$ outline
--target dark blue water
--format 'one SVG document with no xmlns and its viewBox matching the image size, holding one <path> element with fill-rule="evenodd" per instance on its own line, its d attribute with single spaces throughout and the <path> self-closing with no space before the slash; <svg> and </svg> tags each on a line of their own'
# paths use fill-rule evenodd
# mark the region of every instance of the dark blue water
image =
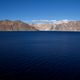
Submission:
<svg viewBox="0 0 80 80">
<path fill-rule="evenodd" d="M 80 80 L 80 33 L 78 32 L 0 32 L 0 80 L 40 80 L 38 79 L 43 80 Z"/>
</svg>

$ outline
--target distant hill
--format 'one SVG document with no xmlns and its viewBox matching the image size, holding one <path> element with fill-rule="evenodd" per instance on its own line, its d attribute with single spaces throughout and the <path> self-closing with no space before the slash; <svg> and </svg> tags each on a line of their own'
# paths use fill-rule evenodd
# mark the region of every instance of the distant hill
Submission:
<svg viewBox="0 0 80 80">
<path fill-rule="evenodd" d="M 58 21 L 50 23 L 36 24 L 32 25 L 39 30 L 44 31 L 44 30 L 47 31 L 80 31 L 80 21 L 64 21 L 60 20 L 62 21 Z"/>
<path fill-rule="evenodd" d="M 36 28 L 28 24 L 18 20 L 17 21 L 5 20 L 1 20 L 0 23 L 0 31 L 33 31 L 38 30 Z"/>
<path fill-rule="evenodd" d="M 51 22 L 47 23 L 37 24 L 38 23 L 33 24 L 25 23 L 21 21 L 17 20 L 16 21 L 6 20 L 1 20 L 0 23 L 0 31 L 80 31 L 80 21 L 69 21 L 63 20 L 55 21 L 54 23 L 54 21 L 50 23 Z"/>
</svg>

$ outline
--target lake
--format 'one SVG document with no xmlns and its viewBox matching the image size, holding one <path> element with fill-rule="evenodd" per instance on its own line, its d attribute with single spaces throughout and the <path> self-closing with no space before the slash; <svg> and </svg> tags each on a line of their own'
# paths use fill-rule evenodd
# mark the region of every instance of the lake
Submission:
<svg viewBox="0 0 80 80">
<path fill-rule="evenodd" d="M 38 79 L 43 80 L 80 80 L 80 32 L 50 32 L 44 31 L 40 32 L 36 31 L 27 31 L 29 32 L 23 31 L 25 32 L 0 32 L 0 80 L 40 80 Z"/>
</svg>

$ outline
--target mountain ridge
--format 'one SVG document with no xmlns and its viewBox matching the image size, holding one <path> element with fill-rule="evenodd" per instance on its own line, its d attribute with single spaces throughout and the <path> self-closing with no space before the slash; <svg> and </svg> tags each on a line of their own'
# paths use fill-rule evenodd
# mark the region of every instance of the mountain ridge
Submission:
<svg viewBox="0 0 80 80">
<path fill-rule="evenodd" d="M 32 23 L 28 23 L 27 21 L 27 23 L 20 20 L 14 20 L 16 21 L 8 20 L 0 20 L 0 31 L 80 31 L 80 21 L 76 21 L 75 19 L 75 21 L 67 20 L 50 20 L 52 21 L 46 20 L 42 20 L 41 22 L 41 19 L 39 24 L 39 19 L 37 23 L 33 23 L 32 21 Z"/>
<path fill-rule="evenodd" d="M 60 21 L 55 21 L 51 23 L 47 23 L 46 25 L 46 23 L 38 24 L 34 24 L 34 25 L 37 29 L 41 30 L 45 31 L 43 30 L 48 31 L 46 30 L 53 31 L 80 31 L 80 21 L 68 21 L 58 20 Z"/>
<path fill-rule="evenodd" d="M 26 23 L 19 20 L 11 21 L 13 20 L 0 20 L 0 31 L 33 31 L 38 30 L 36 28 Z"/>
</svg>

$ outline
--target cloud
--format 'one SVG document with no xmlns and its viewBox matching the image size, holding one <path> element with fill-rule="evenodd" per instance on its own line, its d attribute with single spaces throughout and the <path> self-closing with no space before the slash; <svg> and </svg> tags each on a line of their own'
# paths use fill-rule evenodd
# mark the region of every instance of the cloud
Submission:
<svg viewBox="0 0 80 80">
<path fill-rule="evenodd" d="M 63 23 L 67 23 L 71 20 L 65 19 L 63 20 L 32 20 L 32 22 L 37 23 L 50 23 L 59 24 Z"/>
<path fill-rule="evenodd" d="M 49 22 L 49 20 L 32 20 L 32 22 Z"/>
<path fill-rule="evenodd" d="M 53 23 L 57 21 L 58 20 L 32 20 L 32 22 L 37 23 Z"/>
</svg>

